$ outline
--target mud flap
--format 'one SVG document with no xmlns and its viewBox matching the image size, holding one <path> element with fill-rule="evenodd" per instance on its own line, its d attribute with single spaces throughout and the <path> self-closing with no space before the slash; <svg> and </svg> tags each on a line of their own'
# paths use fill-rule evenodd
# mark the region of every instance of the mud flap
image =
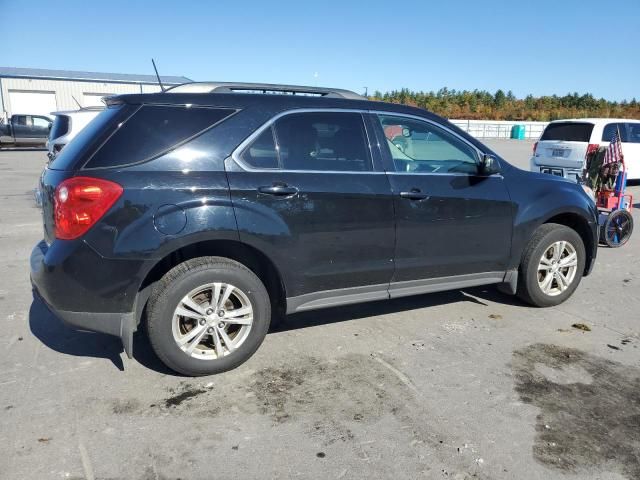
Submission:
<svg viewBox="0 0 640 480">
<path fill-rule="evenodd" d="M 499 291 L 506 294 L 515 295 L 517 291 L 518 277 L 518 270 L 511 270 L 506 272 L 504 278 L 503 283 L 499 284 L 498 287 Z"/>
<path fill-rule="evenodd" d="M 132 359 L 133 341 L 133 334 L 137 329 L 137 325 L 136 316 L 132 313 L 122 314 L 120 329 L 120 336 L 123 346 L 125 352 L 128 358 Z"/>
</svg>

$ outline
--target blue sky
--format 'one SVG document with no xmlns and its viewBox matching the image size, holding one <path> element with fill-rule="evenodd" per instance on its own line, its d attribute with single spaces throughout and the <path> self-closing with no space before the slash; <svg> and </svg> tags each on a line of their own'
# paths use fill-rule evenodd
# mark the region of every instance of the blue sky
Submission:
<svg viewBox="0 0 640 480">
<path fill-rule="evenodd" d="M 575 91 L 613 100 L 640 98 L 640 0 L 622 0 L 613 2 L 564 0 L 510 1 L 349 1 L 199 1 L 183 0 L 143 2 L 132 0 L 74 1 L 0 0 L 1 66 L 45 68 L 127 73 L 153 73 L 149 58 L 155 57 L 162 74 L 183 75 L 196 80 L 224 80 L 323 85 L 368 91 L 397 89 L 436 90 L 442 87 L 461 89 L 512 90 L 517 96 L 566 93 Z"/>
</svg>

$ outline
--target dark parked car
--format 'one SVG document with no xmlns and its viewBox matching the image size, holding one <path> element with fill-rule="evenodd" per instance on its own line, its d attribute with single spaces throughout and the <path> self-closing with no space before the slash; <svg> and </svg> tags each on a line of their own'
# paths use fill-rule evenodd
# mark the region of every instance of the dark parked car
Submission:
<svg viewBox="0 0 640 480">
<path fill-rule="evenodd" d="M 30 273 L 35 290 L 61 319 L 77 328 L 118 335 L 131 356 L 133 333 L 143 321 L 156 354 L 172 369 L 192 376 L 230 370 L 248 359 L 263 341 L 273 315 L 494 283 L 536 306 L 558 305 L 569 297 L 594 264 L 597 244 L 595 204 L 579 185 L 557 177 L 519 170 L 446 120 L 419 108 L 369 101 L 349 91 L 274 85 L 197 83 L 178 86 L 164 93 L 119 96 L 55 158 L 42 174 L 44 240 L 33 249 Z"/>
<path fill-rule="evenodd" d="M 35 115 L 13 115 L 5 122 L 0 122 L 0 148 L 5 147 L 14 147 L 19 146 L 21 147 L 44 146 L 48 138 L 52 123 L 52 120 L 45 116 Z"/>
</svg>

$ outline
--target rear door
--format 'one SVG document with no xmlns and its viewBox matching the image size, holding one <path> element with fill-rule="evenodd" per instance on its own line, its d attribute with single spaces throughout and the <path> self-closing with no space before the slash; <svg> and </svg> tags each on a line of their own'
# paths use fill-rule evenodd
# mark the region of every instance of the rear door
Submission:
<svg viewBox="0 0 640 480">
<path fill-rule="evenodd" d="M 636 180 L 640 179 L 640 123 L 636 122 L 630 122 L 626 124 L 627 130 L 627 137 L 626 142 L 623 142 L 623 152 L 625 156 L 625 163 L 628 169 L 628 178 Z"/>
<path fill-rule="evenodd" d="M 267 254 L 276 264 L 284 278 L 287 294 L 289 311 L 308 308 L 319 302 L 325 305 L 345 302 L 345 296 L 351 295 L 352 301 L 388 297 L 387 288 L 393 272 L 394 234 L 393 202 L 388 180 L 372 150 L 362 114 L 356 111 L 331 110 L 289 111 L 259 129 L 238 147 L 227 167 L 227 173 L 241 240 Z"/>
<path fill-rule="evenodd" d="M 640 179 L 640 123 L 630 122 L 614 122 L 604 125 L 601 141 L 601 145 L 608 146 L 615 133 L 619 132 L 621 138 L 623 155 L 628 174 L 628 179 Z"/>
<path fill-rule="evenodd" d="M 32 115 L 13 115 L 11 119 L 11 123 L 13 132 L 13 135 L 17 142 L 21 142 L 28 138 L 28 133 L 32 127 Z"/>
<path fill-rule="evenodd" d="M 554 166 L 574 170 L 582 170 L 591 136 L 592 132 L 594 128 L 594 124 L 589 122 L 568 122 L 554 122 L 549 124 L 544 131 L 537 145 L 535 156 L 536 163 L 540 166 Z"/>
<path fill-rule="evenodd" d="M 452 132 L 427 120 L 393 114 L 374 115 L 379 124 L 378 130 L 394 197 L 396 227 L 395 273 L 390 291 L 392 295 L 411 291 L 411 287 L 404 287 L 396 283 L 456 276 L 477 276 L 479 283 L 502 279 L 510 256 L 513 214 L 512 205 L 503 177 L 499 175 L 483 176 L 478 174 L 479 154 L 475 148 Z"/>
</svg>

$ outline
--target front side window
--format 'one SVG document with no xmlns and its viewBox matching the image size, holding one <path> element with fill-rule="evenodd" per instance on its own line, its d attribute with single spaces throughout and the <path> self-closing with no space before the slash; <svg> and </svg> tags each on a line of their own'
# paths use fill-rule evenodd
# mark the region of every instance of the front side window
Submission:
<svg viewBox="0 0 640 480">
<path fill-rule="evenodd" d="M 352 171 L 356 172 L 373 171 L 372 163 L 368 150 L 368 144 L 363 119 L 359 113 L 345 112 L 306 112 L 286 115 L 275 122 L 275 130 L 281 167 L 286 170 L 341 171 Z"/>
<path fill-rule="evenodd" d="M 473 148 L 457 137 L 434 125 L 424 121 L 403 117 L 379 115 L 379 119 L 385 134 L 387 145 L 397 172 L 418 173 L 464 173 L 473 174 L 477 173 L 477 154 Z"/>
<path fill-rule="evenodd" d="M 33 125 L 34 127 L 43 128 L 48 128 L 50 123 L 50 121 L 44 118 L 40 117 L 33 117 Z"/>
</svg>

